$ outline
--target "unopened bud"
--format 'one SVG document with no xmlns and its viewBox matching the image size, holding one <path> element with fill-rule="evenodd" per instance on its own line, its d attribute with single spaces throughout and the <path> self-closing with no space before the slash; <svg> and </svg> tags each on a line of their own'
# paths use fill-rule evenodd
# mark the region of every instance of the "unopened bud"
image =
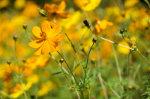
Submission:
<svg viewBox="0 0 150 99">
<path fill-rule="evenodd" d="M 96 43 L 97 39 L 95 36 L 92 41 L 94 42 L 92 43 Z"/>
<path fill-rule="evenodd" d="M 86 27 L 90 28 L 89 22 L 86 20 L 83 21 L 83 22 Z"/>
<path fill-rule="evenodd" d="M 22 28 L 23 26 L 23 30 L 24 28 L 26 31 L 27 27 L 27 24 L 23 24 Z"/>
<path fill-rule="evenodd" d="M 22 59 L 22 62 L 25 63 L 26 61 L 26 59 Z"/>
<path fill-rule="evenodd" d="M 11 63 L 10 59 L 9 61 L 8 59 L 7 64 L 10 65 Z"/>
<path fill-rule="evenodd" d="M 40 15 L 44 17 L 48 16 L 47 15 L 46 11 L 40 8 L 37 9 Z"/>
<path fill-rule="evenodd" d="M 60 59 L 60 61 L 58 62 L 63 63 L 64 61 L 64 59 Z"/>
<path fill-rule="evenodd" d="M 123 34 L 125 30 L 124 29 L 120 29 L 120 34 Z"/>
<path fill-rule="evenodd" d="M 17 41 L 18 38 L 17 35 L 14 35 L 13 38 L 14 41 Z"/>
</svg>

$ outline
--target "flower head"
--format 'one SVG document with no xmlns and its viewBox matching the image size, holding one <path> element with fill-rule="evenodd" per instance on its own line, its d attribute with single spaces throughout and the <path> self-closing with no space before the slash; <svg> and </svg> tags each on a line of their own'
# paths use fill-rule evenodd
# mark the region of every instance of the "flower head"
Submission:
<svg viewBox="0 0 150 99">
<path fill-rule="evenodd" d="M 47 15 L 51 18 L 58 17 L 65 18 L 69 17 L 69 13 L 68 12 L 64 12 L 64 10 L 66 6 L 65 2 L 63 0 L 58 7 L 56 4 L 46 4 L 45 3 L 44 8 L 47 13 Z"/>
<path fill-rule="evenodd" d="M 56 51 L 58 48 L 58 42 L 62 39 L 64 35 L 62 34 L 58 34 L 62 31 L 61 30 L 60 26 L 58 22 L 54 23 L 50 21 L 43 21 L 41 25 L 41 28 L 37 26 L 34 26 L 32 30 L 33 33 L 36 39 L 33 41 L 29 43 L 29 47 L 30 46 L 33 48 L 37 48 L 37 50 L 35 52 L 36 56 L 37 55 L 53 52 Z"/>
</svg>

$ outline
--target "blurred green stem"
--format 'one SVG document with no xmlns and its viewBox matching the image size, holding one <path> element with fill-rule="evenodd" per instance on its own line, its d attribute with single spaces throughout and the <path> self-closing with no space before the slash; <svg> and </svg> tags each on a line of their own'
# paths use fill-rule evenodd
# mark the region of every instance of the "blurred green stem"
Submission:
<svg viewBox="0 0 150 99">
<path fill-rule="evenodd" d="M 118 58 L 113 44 L 113 49 L 115 60 L 116 64 L 119 77 L 120 82 L 121 84 L 122 86 L 122 81 L 121 72 L 119 65 Z M 122 87 L 121 85 L 122 90 L 124 90 L 123 85 Z"/>
<path fill-rule="evenodd" d="M 85 84 L 85 82 L 87 74 L 87 70 L 89 58 L 90 53 L 95 43 L 93 42 L 91 47 L 90 48 L 89 53 L 88 51 L 87 57 L 86 64 L 84 68 L 84 73 L 83 84 Z"/>
<path fill-rule="evenodd" d="M 77 85 L 78 85 L 77 81 L 69 65 L 63 55 L 58 51 L 57 52 L 60 56 L 63 60 L 64 58 L 64 61 L 66 65 L 69 70 L 69 71 L 73 78 L 76 84 Z"/>
</svg>

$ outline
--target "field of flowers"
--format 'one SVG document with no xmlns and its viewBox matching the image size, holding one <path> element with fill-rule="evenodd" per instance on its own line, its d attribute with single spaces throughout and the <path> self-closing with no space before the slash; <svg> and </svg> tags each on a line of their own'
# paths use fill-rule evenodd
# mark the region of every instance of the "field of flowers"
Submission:
<svg viewBox="0 0 150 99">
<path fill-rule="evenodd" d="M 150 0 L 0 0 L 0 99 L 150 99 Z"/>
</svg>

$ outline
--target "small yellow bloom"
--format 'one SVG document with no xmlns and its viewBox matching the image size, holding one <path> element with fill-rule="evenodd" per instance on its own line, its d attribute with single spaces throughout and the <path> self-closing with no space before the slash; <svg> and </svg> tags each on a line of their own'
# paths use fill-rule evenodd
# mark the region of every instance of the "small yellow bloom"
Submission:
<svg viewBox="0 0 150 99">
<path fill-rule="evenodd" d="M 50 18 L 58 17 L 65 18 L 69 17 L 69 13 L 64 11 L 65 7 L 66 9 L 66 4 L 63 0 L 58 7 L 56 4 L 46 4 L 45 3 L 44 8 Z"/>
<path fill-rule="evenodd" d="M 17 98 L 24 93 L 24 92 L 20 84 L 18 84 L 13 88 L 11 89 L 12 93 L 10 95 L 13 99 L 16 98 Z M 31 88 L 32 84 L 31 82 L 26 83 L 28 84 L 23 84 L 23 87 L 25 91 L 29 90 Z"/>
<path fill-rule="evenodd" d="M 42 96 L 48 94 L 49 91 L 52 90 L 53 86 L 53 83 L 50 81 L 48 81 L 46 82 L 42 84 L 41 84 L 40 88 L 41 87 L 39 91 L 38 92 L 38 96 Z"/>
<path fill-rule="evenodd" d="M 118 51 L 123 54 L 129 54 L 130 53 L 130 49 L 129 49 L 125 47 L 119 46 L 118 44 L 117 48 Z M 128 43 L 124 41 L 123 41 L 119 43 L 120 45 L 121 44 L 125 46 L 129 47 Z"/>
<path fill-rule="evenodd" d="M 138 0 L 126 0 L 124 6 L 127 8 L 132 7 L 138 3 L 140 1 Z"/>
<path fill-rule="evenodd" d="M 4 8 L 4 7 L 8 6 L 9 2 L 9 0 L 0 0 L 0 8 Z"/>
<path fill-rule="evenodd" d="M 97 24 L 94 26 L 94 30 L 93 30 L 95 34 L 99 34 L 100 33 L 104 30 L 113 25 L 114 24 L 104 19 L 101 21 L 98 20 Z"/>
<path fill-rule="evenodd" d="M 74 0 L 74 2 L 77 6 L 83 10 L 88 11 L 92 11 L 93 10 L 100 4 L 101 0 Z"/>
<path fill-rule="evenodd" d="M 81 75 L 83 71 L 83 70 L 82 66 L 78 66 L 75 70 L 75 75 Z"/>
<path fill-rule="evenodd" d="M 14 4 L 15 8 L 19 9 L 23 8 L 26 4 L 26 0 L 16 0 Z"/>
<path fill-rule="evenodd" d="M 32 30 L 33 33 L 36 39 L 36 40 L 33 41 L 29 43 L 29 47 L 30 46 L 33 48 L 37 48 L 37 50 L 35 52 L 36 55 L 44 54 L 56 51 L 57 49 L 58 51 L 58 42 L 62 39 L 64 35 L 62 34 L 58 34 L 61 32 L 61 28 L 58 22 L 57 23 L 57 24 L 50 21 L 43 21 L 41 25 L 41 28 L 37 26 L 34 26 Z"/>
</svg>

